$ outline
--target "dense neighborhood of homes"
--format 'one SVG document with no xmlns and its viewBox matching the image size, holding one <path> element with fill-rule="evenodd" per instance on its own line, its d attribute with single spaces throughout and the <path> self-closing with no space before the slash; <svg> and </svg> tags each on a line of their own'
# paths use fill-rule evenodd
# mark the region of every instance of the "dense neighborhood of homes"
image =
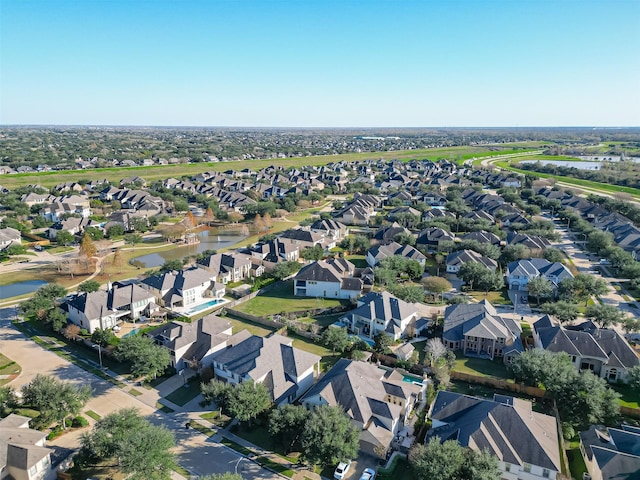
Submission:
<svg viewBox="0 0 640 480">
<path fill-rule="evenodd" d="M 566 302 L 571 283 L 595 271 L 577 269 L 561 241 L 568 237 L 577 249 L 581 243 L 553 217 L 559 210 L 570 211 L 596 228 L 611 233 L 611 240 L 635 259 L 640 251 L 640 229 L 625 217 L 576 194 L 546 185 L 524 185 L 523 177 L 464 168 L 447 161 L 362 161 L 288 170 L 274 165 L 264 169 L 201 173 L 192 178 L 167 179 L 152 186 L 137 176 L 112 185 L 108 182 L 66 183 L 49 190 L 33 185 L 19 197 L 40 220 L 42 234 L 54 242 L 61 232 L 68 232 L 78 242 L 87 229 L 122 233 L 153 229 L 153 217 L 185 214 L 166 194 L 188 201 L 188 209 L 201 218 L 209 200 L 216 200 L 216 217 L 225 218 L 234 213 L 253 219 L 265 206 L 284 205 L 285 199 L 310 198 L 311 207 L 330 191 L 334 205 L 296 227 L 263 236 L 259 242 L 222 253 L 209 252 L 178 269 L 156 272 L 138 278 L 110 282 L 100 290 L 71 296 L 62 305 L 69 321 L 90 333 L 116 327 L 124 321 L 159 319 L 158 327 L 145 333 L 168 350 L 175 370 L 212 368 L 214 378 L 234 384 L 250 381 L 265 384 L 275 405 L 299 404 L 311 409 L 321 405 L 340 406 L 360 432 L 360 453 L 383 460 L 395 450 L 406 454 L 417 437 L 413 427 L 418 409 L 424 409 L 432 423 L 425 439 L 453 440 L 476 451 L 487 450 L 498 459 L 502 479 L 560 478 L 566 474 L 560 423 L 552 412 L 539 412 L 530 400 L 504 394 L 478 397 L 447 390 L 445 382 L 428 404 L 428 385 L 433 383 L 433 362 L 418 363 L 414 345 L 436 337 L 460 359 L 469 358 L 509 365 L 530 349 L 566 354 L 577 371 L 596 375 L 613 385 L 629 384 L 640 367 L 639 354 L 619 326 L 581 317 L 568 322 L 537 309 L 541 296 L 550 305 L 561 296 Z M 353 342 L 363 342 L 367 349 L 379 343 L 380 335 L 390 338 L 383 356 L 363 359 L 343 358 L 323 372 L 320 356 L 295 347 L 291 339 L 281 332 L 265 337 L 234 329 L 222 308 L 245 301 L 230 298 L 232 288 L 270 275 L 279 265 L 293 262 L 298 266 L 286 279 L 292 299 L 309 297 L 342 300 L 342 308 L 329 329 L 345 329 Z M 640 428 L 621 423 L 607 426 L 595 425 L 580 433 L 580 450 L 592 479 L 640 479 Z M 24 463 L 16 453 L 21 447 L 42 460 L 47 454 L 42 442 L 17 416 L 0 421 L 0 467 L 15 478 L 35 478 L 12 473 Z M 442 276 L 451 284 L 439 293 L 449 306 L 427 305 L 429 278 Z M 23 242 L 22 232 L 7 221 L 0 231 L 0 249 Z M 400 286 L 420 288 L 421 298 L 407 297 Z M 527 188 L 538 204 L 512 197 Z M 394 366 L 395 360 L 422 373 L 415 377 Z M 108 216 L 96 220 L 95 209 L 113 206 Z M 189 242 L 187 231 L 172 241 Z M 312 250 L 320 252 L 313 260 L 307 253 Z"/>
</svg>

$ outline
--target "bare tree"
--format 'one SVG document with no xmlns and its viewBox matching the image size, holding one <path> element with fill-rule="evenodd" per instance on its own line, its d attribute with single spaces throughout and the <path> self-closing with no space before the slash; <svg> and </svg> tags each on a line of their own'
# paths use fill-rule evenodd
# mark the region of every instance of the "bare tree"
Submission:
<svg viewBox="0 0 640 480">
<path fill-rule="evenodd" d="M 432 338 L 427 341 L 425 348 L 425 351 L 430 362 L 430 365 L 433 366 L 438 359 L 445 356 L 448 351 L 440 338 Z"/>
</svg>

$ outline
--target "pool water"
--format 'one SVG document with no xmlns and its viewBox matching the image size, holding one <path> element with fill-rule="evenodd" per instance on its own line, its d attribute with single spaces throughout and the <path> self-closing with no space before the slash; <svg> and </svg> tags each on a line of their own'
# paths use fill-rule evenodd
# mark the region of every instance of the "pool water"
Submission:
<svg viewBox="0 0 640 480">
<path fill-rule="evenodd" d="M 423 380 L 423 379 L 417 376 L 404 374 L 403 377 L 403 382 L 411 383 L 415 383 L 422 384 Z"/>
<path fill-rule="evenodd" d="M 221 299 L 214 299 L 205 303 L 192 308 L 186 311 L 184 315 L 192 316 L 198 313 L 212 308 L 215 306 L 225 302 L 225 300 Z"/>
<path fill-rule="evenodd" d="M 139 328 L 135 328 L 123 335 L 122 338 L 124 338 L 136 335 L 140 330 Z"/>
</svg>

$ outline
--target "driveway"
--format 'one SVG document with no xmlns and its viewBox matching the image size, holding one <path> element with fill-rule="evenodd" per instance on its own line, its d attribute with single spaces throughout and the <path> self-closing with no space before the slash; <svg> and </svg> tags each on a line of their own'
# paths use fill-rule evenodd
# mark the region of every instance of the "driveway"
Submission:
<svg viewBox="0 0 640 480">
<path fill-rule="evenodd" d="M 94 394 L 83 411 L 91 410 L 103 416 L 122 408 L 136 408 L 154 424 L 165 426 L 174 433 L 177 446 L 176 450 L 178 463 L 195 475 L 199 476 L 236 470 L 247 478 L 258 479 L 280 479 L 279 475 L 273 473 L 233 451 L 192 429 L 187 430 L 183 427 L 191 414 L 195 418 L 191 412 L 172 414 L 165 414 L 145 404 L 123 390 L 93 375 L 38 345 L 27 338 L 12 325 L 11 321 L 17 313 L 15 308 L 0 309 L 0 351 L 22 367 L 22 373 L 8 385 L 17 390 L 27 384 L 39 373 L 53 376 L 78 385 L 90 385 Z M 79 447 L 80 430 L 64 435 L 48 443 L 52 447 L 75 449 Z"/>
</svg>

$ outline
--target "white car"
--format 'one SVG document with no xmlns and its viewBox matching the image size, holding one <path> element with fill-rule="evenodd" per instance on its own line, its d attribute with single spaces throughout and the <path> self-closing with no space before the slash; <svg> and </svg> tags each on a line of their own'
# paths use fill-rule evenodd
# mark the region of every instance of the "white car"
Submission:
<svg viewBox="0 0 640 480">
<path fill-rule="evenodd" d="M 376 475 L 376 471 L 371 468 L 366 468 L 363 472 L 360 478 L 360 480 L 374 480 Z"/>
<path fill-rule="evenodd" d="M 334 479 L 337 480 L 342 480 L 346 478 L 346 475 L 349 470 L 351 465 L 351 461 L 347 461 L 349 462 L 340 462 L 336 468 L 335 472 L 334 473 Z"/>
</svg>

